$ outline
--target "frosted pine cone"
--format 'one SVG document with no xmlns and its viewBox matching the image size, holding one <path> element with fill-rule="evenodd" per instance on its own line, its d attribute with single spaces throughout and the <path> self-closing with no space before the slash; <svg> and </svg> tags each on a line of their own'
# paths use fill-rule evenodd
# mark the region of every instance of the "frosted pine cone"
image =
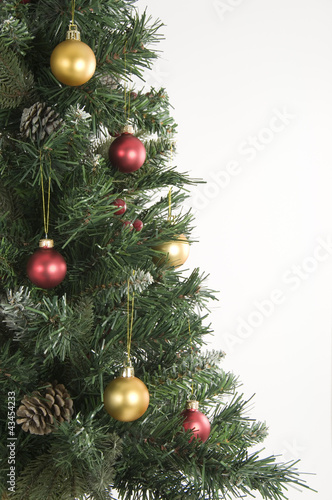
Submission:
<svg viewBox="0 0 332 500">
<path fill-rule="evenodd" d="M 32 107 L 23 109 L 20 126 L 20 131 L 25 138 L 30 138 L 34 141 L 38 140 L 42 140 L 53 132 L 58 129 L 62 121 L 58 114 L 50 107 L 43 103 L 36 102 Z"/>
</svg>

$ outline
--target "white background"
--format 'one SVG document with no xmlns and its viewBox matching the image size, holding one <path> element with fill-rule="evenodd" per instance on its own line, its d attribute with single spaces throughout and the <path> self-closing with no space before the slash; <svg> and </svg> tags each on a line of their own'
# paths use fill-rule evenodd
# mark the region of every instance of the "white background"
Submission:
<svg viewBox="0 0 332 500">
<path fill-rule="evenodd" d="M 299 470 L 316 473 L 306 479 L 318 492 L 289 490 L 289 500 L 327 500 L 331 498 L 331 413 L 332 171 L 331 125 L 332 111 L 332 0 L 166 0 L 139 0 L 137 5 L 165 23 L 162 57 L 147 76 L 147 85 L 167 88 L 179 128 L 175 165 L 195 177 L 204 178 L 208 183 L 193 190 L 190 202 L 196 215 L 195 237 L 200 241 L 192 246 L 188 267 L 198 267 L 210 274 L 208 287 L 220 291 L 218 304 L 214 302 L 210 318 L 215 334 L 210 346 L 226 351 L 225 368 L 240 376 L 245 396 L 255 395 L 251 416 L 267 423 L 271 432 L 265 442 L 265 454 L 282 454 L 281 460 L 301 459 Z"/>
</svg>

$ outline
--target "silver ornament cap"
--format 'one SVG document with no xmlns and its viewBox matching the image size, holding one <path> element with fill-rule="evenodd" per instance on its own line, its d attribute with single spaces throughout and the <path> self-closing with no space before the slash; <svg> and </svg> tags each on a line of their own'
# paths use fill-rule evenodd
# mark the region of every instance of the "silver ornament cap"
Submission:
<svg viewBox="0 0 332 500">
<path fill-rule="evenodd" d="M 187 402 L 186 409 L 197 410 L 199 409 L 199 402 L 196 400 L 188 400 Z"/>
<path fill-rule="evenodd" d="M 125 362 L 121 373 L 121 377 L 127 378 L 134 377 L 134 368 L 131 363 L 132 362 L 127 362 L 126 364 Z"/>
<path fill-rule="evenodd" d="M 127 123 L 123 129 L 123 133 L 127 133 L 132 134 L 134 133 L 134 129 L 132 125 L 128 124 Z"/>
</svg>

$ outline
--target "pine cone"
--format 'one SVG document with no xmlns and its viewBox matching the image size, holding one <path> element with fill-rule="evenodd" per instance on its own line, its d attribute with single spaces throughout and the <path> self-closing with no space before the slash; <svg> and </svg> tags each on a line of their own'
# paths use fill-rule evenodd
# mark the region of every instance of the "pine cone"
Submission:
<svg viewBox="0 0 332 500">
<path fill-rule="evenodd" d="M 110 89 L 115 90 L 118 88 L 119 84 L 118 80 L 112 75 L 104 75 L 99 78 L 99 82 Z"/>
<path fill-rule="evenodd" d="M 42 435 L 51 433 L 55 429 L 54 425 L 55 421 L 61 423 L 65 421 L 70 421 L 73 414 L 73 402 L 63 384 L 59 384 L 55 380 L 52 385 L 49 382 L 42 395 L 39 391 L 36 391 L 30 396 L 25 395 L 21 402 L 21 406 L 17 409 L 17 416 L 22 418 L 17 419 L 17 423 L 22 425 L 23 430 L 32 434 Z"/>
<path fill-rule="evenodd" d="M 23 109 L 20 126 L 20 131 L 25 138 L 30 138 L 34 141 L 38 140 L 42 140 L 53 132 L 58 129 L 62 121 L 58 114 L 50 107 L 43 103 L 36 102 L 32 107 Z"/>
</svg>

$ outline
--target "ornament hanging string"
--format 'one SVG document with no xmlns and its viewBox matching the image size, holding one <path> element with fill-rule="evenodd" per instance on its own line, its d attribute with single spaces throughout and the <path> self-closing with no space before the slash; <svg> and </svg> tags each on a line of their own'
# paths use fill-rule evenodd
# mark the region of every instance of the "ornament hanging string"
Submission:
<svg viewBox="0 0 332 500">
<path fill-rule="evenodd" d="M 130 113 L 130 92 L 128 89 L 128 108 L 127 105 L 127 56 L 126 58 L 127 50 L 127 41 L 126 41 L 124 49 L 124 112 L 126 119 L 127 123 L 129 121 Z"/>
<path fill-rule="evenodd" d="M 130 88 L 129 88 L 127 93 L 128 99 L 127 98 L 128 103 L 127 108 L 127 115 L 126 120 L 128 124 L 130 117 L 130 104 L 131 106 L 130 99 Z M 125 110 L 125 116 L 126 114 L 126 108 Z M 125 84 L 127 87 L 127 82 Z M 126 104 L 125 105 L 126 107 Z"/>
<path fill-rule="evenodd" d="M 74 26 L 75 26 L 74 16 L 75 12 L 75 0 L 72 0 L 71 4 L 72 18 L 71 25 Z"/>
<path fill-rule="evenodd" d="M 193 351 L 192 336 L 190 324 L 190 321 L 188 317 L 188 327 L 190 340 L 191 352 L 191 356 L 193 359 Z M 191 399 L 193 399 L 194 390 L 194 386 L 193 379 L 192 377 L 191 384 Z"/>
<path fill-rule="evenodd" d="M 169 222 L 173 222 L 174 217 L 172 215 L 172 188 L 170 188 L 168 194 L 168 220 Z M 170 166 L 172 169 L 173 161 L 173 144 L 171 141 L 171 151 Z"/>
<path fill-rule="evenodd" d="M 43 214 L 44 228 L 46 240 L 48 237 L 49 224 L 50 204 L 51 178 L 49 175 L 48 182 L 47 204 L 47 206 L 46 207 L 45 198 L 44 179 L 43 172 L 43 168 L 41 156 L 41 150 L 40 153 L 40 168 L 41 180 L 42 200 Z M 51 160 L 50 163 L 51 165 Z"/>
<path fill-rule="evenodd" d="M 127 355 L 128 365 L 130 365 L 130 356 L 131 344 L 133 327 L 134 307 L 134 297 L 135 293 L 133 291 L 133 295 L 131 301 L 131 314 L 130 311 L 130 281 L 128 278 L 127 297 Z"/>
<path fill-rule="evenodd" d="M 171 209 L 172 190 L 172 188 L 170 188 L 168 194 L 168 221 L 171 221 L 172 220 Z"/>
</svg>

